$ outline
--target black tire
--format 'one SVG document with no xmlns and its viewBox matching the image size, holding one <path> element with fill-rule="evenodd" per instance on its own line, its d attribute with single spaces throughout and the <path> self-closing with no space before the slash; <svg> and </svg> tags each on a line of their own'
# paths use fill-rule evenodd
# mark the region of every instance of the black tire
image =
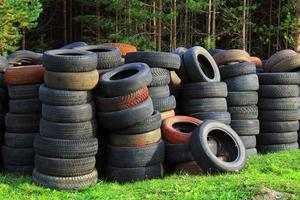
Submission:
<svg viewBox="0 0 300 200">
<path fill-rule="evenodd" d="M 176 100 L 174 96 L 172 94 L 171 96 L 163 98 L 152 99 L 153 103 L 154 110 L 157 110 L 161 112 L 166 111 L 172 110 L 176 108 Z"/>
<path fill-rule="evenodd" d="M 259 109 L 264 110 L 291 110 L 298 109 L 300 106 L 299 96 L 294 98 L 260 98 L 258 102 L 258 105 Z"/>
<path fill-rule="evenodd" d="M 260 130 L 259 123 L 260 123 L 259 120 L 232 120 L 230 124 L 231 128 L 236 131 L 236 132 L 239 136 L 243 136 L 258 135 Z"/>
<path fill-rule="evenodd" d="M 250 62 L 241 62 L 243 63 L 239 63 L 223 65 L 219 66 L 219 68 L 222 80 L 223 79 L 225 79 L 237 76 L 252 74 L 256 74 L 256 67 L 254 63 Z"/>
<path fill-rule="evenodd" d="M 163 162 L 165 157 L 165 145 L 162 139 L 160 142 L 154 144 L 148 145 L 141 147 L 117 147 L 109 145 L 107 147 L 107 162 L 111 165 L 117 167 L 131 168 L 138 167 L 144 167 L 157 164 Z"/>
<path fill-rule="evenodd" d="M 181 86 L 181 98 L 184 99 L 191 99 L 196 98 L 194 99 L 203 98 L 212 98 L 223 97 L 227 97 L 227 88 L 226 83 L 222 82 L 200 82 L 196 83 L 192 83 L 184 84 Z"/>
<path fill-rule="evenodd" d="M 246 156 L 244 144 L 236 133 L 228 126 L 219 122 L 211 120 L 208 120 L 203 123 L 194 130 L 190 142 L 190 148 L 192 153 L 195 160 L 198 164 L 201 169 L 208 173 L 213 172 L 235 172 L 241 170 L 245 165 Z M 217 158 L 218 154 L 216 155 L 212 154 L 212 151 L 209 146 L 208 142 L 208 138 L 213 138 L 221 143 L 220 145 L 224 148 L 224 152 L 228 152 L 228 161 L 222 161 Z M 215 133 L 214 130 L 219 130 Z"/>
<path fill-rule="evenodd" d="M 300 119 L 300 110 L 298 109 L 294 110 L 268 110 L 270 111 L 261 110 L 259 113 L 259 119 L 263 121 L 295 121 Z"/>
<path fill-rule="evenodd" d="M 258 79 L 256 74 L 251 74 L 247 75 L 244 75 L 231 78 L 222 80 L 225 82 L 226 82 L 227 86 L 229 92 L 233 92 L 248 91 L 257 91 L 259 88 L 259 84 Z"/>
<path fill-rule="evenodd" d="M 7 93 L 5 89 L 1 88 L 0 89 L 0 102 L 6 102 L 8 100 Z M 0 82 L 0 87 L 1 87 L 1 83 Z M 1 78 L 1 73 L 0 76 Z"/>
<path fill-rule="evenodd" d="M 287 144 L 294 143 L 298 141 L 298 133 L 296 132 L 283 132 L 279 133 L 273 132 L 275 133 L 261 133 L 257 136 L 257 140 L 259 145 L 263 145 L 280 144 Z"/>
<path fill-rule="evenodd" d="M 93 52 L 97 55 L 98 64 L 97 69 L 109 69 L 117 67 L 121 65 L 122 65 L 122 59 L 120 51 L 118 48 L 112 46 L 98 45 L 89 45 L 87 46 L 86 46 L 75 48 L 76 49 Z"/>
<path fill-rule="evenodd" d="M 260 87 L 258 93 L 260 98 L 283 98 L 294 97 L 298 97 L 299 95 L 299 89 L 297 85 L 260 85 Z"/>
<path fill-rule="evenodd" d="M 259 153 L 264 153 L 275 152 L 291 150 L 295 150 L 299 148 L 299 144 L 297 143 L 293 143 L 289 144 L 281 144 L 265 145 L 259 145 L 258 144 L 257 149 Z"/>
<path fill-rule="evenodd" d="M 255 91 L 249 92 L 229 92 L 227 98 L 227 102 L 229 106 L 241 106 L 256 105 L 258 102 L 258 93 Z"/>
<path fill-rule="evenodd" d="M 130 107 L 130 108 L 118 111 L 108 112 L 98 112 L 97 114 L 99 122 L 103 127 L 110 130 L 114 130 L 129 127 L 134 125 L 145 120 L 147 117 L 151 116 L 154 111 L 152 101 L 150 97 L 147 100 L 136 106 Z"/>
<path fill-rule="evenodd" d="M 152 115 L 148 117 L 143 121 L 139 122 L 132 126 L 122 129 L 115 130 L 114 133 L 119 134 L 129 135 L 132 134 L 137 134 L 144 133 L 158 129 L 161 125 L 162 122 L 160 112 L 159 112 L 155 110 Z"/>
<path fill-rule="evenodd" d="M 25 50 L 18 50 L 8 56 L 8 61 L 10 64 L 17 65 L 35 65 L 42 64 L 43 57 L 42 55 L 31 51 Z"/>
<path fill-rule="evenodd" d="M 95 106 L 93 101 L 92 103 L 70 106 L 56 106 L 44 104 L 42 106 L 42 113 L 43 119 L 54 122 L 67 123 L 77 123 L 82 122 L 89 121 L 93 119 L 95 115 Z"/>
<path fill-rule="evenodd" d="M 297 121 L 273 121 L 267 121 L 269 122 L 264 121 L 260 121 L 260 128 L 261 132 L 265 133 L 280 132 L 293 132 L 298 130 L 299 128 L 299 122 Z"/>
<path fill-rule="evenodd" d="M 93 98 L 92 91 L 72 91 L 62 90 L 52 89 L 45 86 L 46 85 L 41 85 L 39 89 L 39 99 L 44 103 L 50 105 L 67 106 L 85 104 L 93 100 Z"/>
<path fill-rule="evenodd" d="M 185 70 L 187 74 L 189 81 L 194 82 L 219 82 L 221 78 L 219 70 L 217 65 L 213 58 L 204 48 L 197 46 L 192 48 L 191 48 L 183 55 L 184 66 L 186 66 Z"/>
<path fill-rule="evenodd" d="M 258 73 L 259 83 L 262 85 L 299 85 L 300 83 L 300 77 L 298 73 L 294 73 L 288 72 L 290 73 Z"/>
<path fill-rule="evenodd" d="M 9 103 L 9 110 L 11 113 L 18 114 L 40 113 L 41 111 L 41 103 L 39 99 L 37 97 L 36 99 L 32 99 L 16 100 L 10 100 Z"/>
<path fill-rule="evenodd" d="M 44 52 L 43 57 L 43 66 L 47 71 L 60 72 L 86 72 L 91 71 L 96 69 L 97 65 L 97 58 L 96 54 L 91 52 L 79 50 L 71 49 L 59 49 L 55 50 L 52 50 Z"/>
<path fill-rule="evenodd" d="M 5 72 L 7 67 L 8 67 L 8 60 L 2 56 L 0 56 L 0 72 Z"/>
<path fill-rule="evenodd" d="M 244 144 L 244 145 L 246 149 L 250 149 L 255 148 L 257 143 L 256 137 L 255 135 L 253 136 L 240 136 L 240 138 Z"/>
<path fill-rule="evenodd" d="M 170 90 L 168 85 L 164 85 L 166 86 L 149 87 L 148 86 L 149 92 L 149 96 L 150 94 L 151 98 L 155 99 L 156 98 L 164 98 L 170 96 Z"/>
<path fill-rule="evenodd" d="M 164 167 L 161 163 L 159 164 L 153 165 L 145 167 L 127 168 L 120 168 L 109 165 L 106 166 L 106 176 L 109 181 L 116 181 L 121 183 L 126 182 L 131 182 L 148 179 L 158 178 L 162 178 L 164 174 Z"/>
<path fill-rule="evenodd" d="M 33 148 L 15 148 L 4 146 L 2 146 L 2 152 L 1 150 L 2 155 L 2 159 L 4 164 L 21 166 L 26 165 L 33 165 L 34 153 L 34 152 Z"/>
<path fill-rule="evenodd" d="M 256 148 L 252 148 L 250 149 L 246 149 L 246 157 L 248 158 L 250 156 L 256 156 L 258 153 Z"/>
<path fill-rule="evenodd" d="M 3 172 L 8 173 L 17 173 L 23 175 L 31 175 L 34 168 L 34 166 L 32 165 L 22 166 L 10 165 L 4 164 L 3 167 Z"/>
<path fill-rule="evenodd" d="M 38 84 L 34 84 L 36 85 L 24 85 L 8 86 L 8 95 L 10 99 L 29 99 L 38 98 L 39 96 L 39 89 L 40 85 Z"/>
<path fill-rule="evenodd" d="M 79 42 L 75 42 L 65 45 L 59 49 L 72 49 L 78 47 L 87 46 L 88 44 L 84 42 L 80 41 Z"/>
<path fill-rule="evenodd" d="M 88 174 L 92 172 L 94 170 L 96 161 L 95 156 L 88 157 L 76 159 L 71 159 L 51 158 L 47 157 L 37 154 L 36 153 L 34 160 L 35 169 L 41 173 L 53 176 L 65 177 L 78 176 Z"/>
<path fill-rule="evenodd" d="M 229 125 L 231 121 L 231 116 L 229 112 L 202 112 L 198 113 L 193 113 L 188 115 L 194 117 L 195 117 L 202 120 L 215 120 L 223 123 Z"/>
<path fill-rule="evenodd" d="M 169 163 L 179 163 L 192 161 L 194 160 L 193 157 L 192 153 L 190 152 L 190 148 L 188 143 L 180 143 L 176 144 L 166 143 L 165 148 L 165 161 Z"/>
<path fill-rule="evenodd" d="M 183 100 L 179 103 L 181 103 L 180 109 L 183 114 L 195 113 L 202 112 L 226 112 L 227 110 L 227 103 L 225 98 L 200 98 L 198 99 L 189 99 Z"/>
<path fill-rule="evenodd" d="M 152 77 L 150 69 L 147 64 L 141 63 L 133 63 L 129 64 L 123 65 L 108 72 L 104 74 L 100 77 L 100 88 L 101 94 L 105 97 L 113 97 L 118 96 L 127 95 L 133 92 L 150 84 L 152 80 Z"/>
<path fill-rule="evenodd" d="M 5 116 L 5 123 L 6 129 L 8 132 L 23 133 L 28 133 L 32 132 L 32 133 L 40 131 L 39 130 L 39 126 L 40 114 L 17 114 L 7 113 Z"/>
<path fill-rule="evenodd" d="M 53 189 L 62 190 L 79 190 L 84 189 L 96 183 L 98 179 L 98 177 L 97 170 L 93 170 L 91 173 L 84 175 L 80 176 L 68 177 L 62 177 L 50 176 L 40 173 L 35 169 L 34 168 L 32 175 L 32 179 L 34 183 L 41 186 Z"/>
<path fill-rule="evenodd" d="M 228 107 L 228 112 L 230 112 L 232 121 L 233 120 L 240 120 L 257 119 L 258 117 L 258 107 L 255 105 L 251 105 L 249 106 L 242 106 Z"/>
<path fill-rule="evenodd" d="M 33 147 L 33 143 L 35 135 L 39 134 L 37 133 L 14 133 L 6 132 L 4 135 L 4 137 L 5 145 L 9 147 L 18 148 L 31 148 Z"/>
<path fill-rule="evenodd" d="M 151 87 L 153 87 L 167 85 L 169 84 L 171 80 L 170 79 L 170 74 L 169 70 L 162 68 L 151 68 L 150 71 L 151 69 L 152 78 L 152 82 L 148 85 Z"/>
<path fill-rule="evenodd" d="M 75 123 L 60 123 L 52 122 L 42 119 L 40 121 L 40 135 L 46 137 L 57 139 L 68 139 L 73 140 L 78 139 L 91 138 L 97 135 L 97 123 L 95 119 L 94 119 L 90 121 Z"/>
<path fill-rule="evenodd" d="M 96 155 L 98 148 L 98 142 L 96 138 L 91 138 L 72 140 L 59 139 L 55 139 L 44 137 L 38 135 L 35 137 L 34 144 L 34 149 L 36 153 L 49 157 L 56 158 L 82 158 Z"/>
<path fill-rule="evenodd" d="M 178 70 L 180 66 L 181 61 L 179 56 L 177 54 L 165 52 L 145 52 L 139 51 L 141 52 L 131 52 L 126 54 L 125 59 L 125 63 L 129 63 L 140 62 L 145 63 L 151 67 L 160 68 L 164 68 L 172 70 Z"/>
</svg>

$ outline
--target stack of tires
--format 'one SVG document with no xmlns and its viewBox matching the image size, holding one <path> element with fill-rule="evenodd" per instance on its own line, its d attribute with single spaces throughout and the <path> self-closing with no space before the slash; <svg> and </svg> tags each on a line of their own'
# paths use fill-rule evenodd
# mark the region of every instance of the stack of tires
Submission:
<svg viewBox="0 0 300 200">
<path fill-rule="evenodd" d="M 298 73 L 262 73 L 258 75 L 260 84 L 259 95 L 259 102 L 258 104 L 259 108 L 260 134 L 257 136 L 258 144 L 257 148 L 260 153 L 273 152 L 286 150 L 297 149 L 299 144 L 297 142 L 298 138 L 297 131 L 299 128 L 298 120 L 300 119 L 299 100 L 298 96 L 299 92 L 298 86 L 300 78 Z"/>
<path fill-rule="evenodd" d="M 197 163 L 194 159 L 190 150 L 189 143 L 193 130 L 203 122 L 196 118 L 185 116 L 175 116 L 164 120 L 161 127 L 162 131 L 162 136 L 166 143 L 166 156 L 165 160 L 167 168 L 172 172 L 180 173 L 181 172 L 186 172 L 190 173 L 195 174 L 199 173 L 200 169 Z"/>
<path fill-rule="evenodd" d="M 34 154 L 33 143 L 34 137 L 38 134 L 41 108 L 41 105 L 38 96 L 38 89 L 43 80 L 44 68 L 40 65 L 34 65 L 32 66 L 9 67 L 6 71 L 5 79 L 8 86 L 9 102 L 9 113 L 7 113 L 5 117 L 6 131 L 4 137 L 5 146 L 2 147 L 3 170 L 7 172 L 17 172 L 27 174 L 31 174 L 33 169 L 34 159 Z"/>
<path fill-rule="evenodd" d="M 250 61 L 250 56 L 245 52 L 241 50 L 226 50 L 228 51 L 223 51 L 215 55 L 215 61 L 219 64 L 219 68 L 221 75 L 222 80 L 227 84 L 228 91 L 228 95 L 227 99 L 228 109 L 231 115 L 231 126 L 236 132 L 240 137 L 244 143 L 246 150 L 247 156 L 257 154 L 256 143 L 256 137 L 259 133 L 258 106 L 257 108 L 258 97 L 257 90 L 259 89 L 259 85 L 258 78 L 256 74 L 256 67 L 253 62 L 247 62 L 248 59 Z"/>
<path fill-rule="evenodd" d="M 42 119 L 40 122 L 40 133 L 36 136 L 34 141 L 35 157 L 35 168 L 33 172 L 33 181 L 39 185 L 55 189 L 67 190 L 85 188 L 97 182 L 97 170 L 95 169 L 96 155 L 98 147 L 98 142 L 95 136 L 96 131 L 95 110 L 91 91 L 97 84 L 99 79 L 99 75 L 96 69 L 97 63 L 97 56 L 93 52 L 74 50 L 52 50 L 44 53 L 43 58 L 45 73 L 45 85 L 40 86 L 40 99 L 42 102 Z"/>
<path fill-rule="evenodd" d="M 187 50 L 182 56 L 183 63 L 179 72 L 184 83 L 181 85 L 180 98 L 180 104 L 179 111 L 181 114 L 191 116 L 199 119 L 204 120 L 212 119 L 220 121 L 226 124 L 230 124 L 230 115 L 227 111 L 227 102 L 226 104 L 227 89 L 226 84 L 220 81 L 220 74 L 217 66 L 213 58 L 204 48 L 200 47 L 194 47 Z"/>
<path fill-rule="evenodd" d="M 151 69 L 152 77 L 152 81 L 149 85 L 149 93 L 153 101 L 154 109 L 160 111 L 162 119 L 165 119 L 172 116 L 175 116 L 176 100 L 174 96 L 170 94 L 169 84 L 171 79 L 170 75 L 170 71 L 179 69 L 180 65 L 180 57 L 176 54 L 164 52 L 131 52 L 126 55 L 125 59 L 125 63 L 130 63 L 139 62 L 146 63 Z"/>
<path fill-rule="evenodd" d="M 131 63 L 119 67 L 111 71 L 104 74 L 100 77 L 100 85 L 96 95 L 97 111 L 98 120 L 104 134 L 108 135 L 107 156 L 106 176 L 108 180 L 123 182 L 128 182 L 159 177 L 163 177 L 163 168 L 162 164 L 164 160 L 164 143 L 161 139 L 161 130 L 160 132 L 161 120 L 160 113 L 154 110 L 152 101 L 148 91 L 147 85 L 151 83 L 152 79 L 150 68 L 145 63 Z"/>
<path fill-rule="evenodd" d="M 111 70 L 112 69 L 121 65 L 122 64 L 122 60 L 120 50 L 117 48 L 112 46 L 96 45 L 85 45 L 87 46 L 83 46 L 74 48 L 75 49 L 93 52 L 97 55 L 98 62 L 97 69 L 100 75 L 101 75 L 106 72 Z"/>
</svg>

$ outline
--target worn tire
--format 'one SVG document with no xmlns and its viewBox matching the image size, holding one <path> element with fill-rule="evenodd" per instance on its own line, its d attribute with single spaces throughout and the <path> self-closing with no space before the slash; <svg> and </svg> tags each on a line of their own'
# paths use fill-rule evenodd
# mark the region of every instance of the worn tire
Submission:
<svg viewBox="0 0 300 200">
<path fill-rule="evenodd" d="M 251 105 L 249 106 L 242 106 L 228 107 L 228 112 L 230 112 L 232 121 L 233 120 L 240 120 L 257 119 L 258 117 L 258 107 L 255 105 Z"/>
<path fill-rule="evenodd" d="M 63 177 L 49 176 L 41 173 L 34 169 L 32 175 L 32 179 L 34 183 L 41 186 L 53 189 L 62 190 L 79 190 L 84 189 L 96 183 L 98 179 L 98 175 L 97 170 L 94 170 L 90 173 L 85 175 L 79 176 L 67 177 Z"/>
<path fill-rule="evenodd" d="M 2 146 L 1 152 L 2 154 L 3 163 L 5 164 L 12 165 L 20 166 L 29 165 L 33 165 L 34 161 L 33 162 L 34 156 L 34 152 L 33 148 L 14 148 L 6 146 Z"/>
<path fill-rule="evenodd" d="M 8 95 L 10 99 L 29 99 L 38 98 L 39 96 L 39 89 L 40 85 L 38 84 L 34 84 L 36 85 L 22 85 L 8 86 Z"/>
<path fill-rule="evenodd" d="M 269 111 L 261 110 L 259 113 L 259 120 L 264 121 L 295 121 L 300 119 L 300 109 L 295 109 L 297 110 L 267 110 Z"/>
<path fill-rule="evenodd" d="M 75 73 L 71 72 L 57 72 L 45 71 L 45 75 L 44 79 L 45 85 L 49 87 L 49 88 L 65 90 L 73 90 L 77 91 L 86 90 L 91 90 L 96 87 L 97 83 L 98 85 L 99 75 L 97 69 L 92 71 L 86 72 L 79 72 Z"/>
<path fill-rule="evenodd" d="M 255 91 L 249 91 L 251 92 L 246 91 L 244 92 L 229 92 L 226 101 L 227 99 L 227 104 L 230 106 L 241 106 L 256 105 L 258 102 L 258 93 Z"/>
<path fill-rule="evenodd" d="M 256 74 L 256 67 L 254 63 L 250 62 L 241 62 L 243 63 L 239 63 L 223 65 L 219 66 L 219 68 L 221 76 L 222 79 L 226 79 L 237 76 L 252 74 Z"/>
<path fill-rule="evenodd" d="M 93 95 L 91 91 L 75 91 L 61 90 L 53 89 L 49 88 L 44 85 L 41 85 L 39 89 L 39 99 L 44 103 L 49 105 L 66 106 L 85 104 L 93 100 Z"/>
<path fill-rule="evenodd" d="M 5 121 L 6 129 L 8 132 L 23 133 L 28 133 L 32 132 L 32 133 L 40 131 L 39 130 L 39 126 L 40 114 L 19 114 L 7 113 L 5 116 Z"/>
<path fill-rule="evenodd" d="M 118 48 L 119 49 L 122 57 L 124 57 L 128 54 L 127 53 L 131 52 L 135 52 L 137 51 L 137 47 L 129 44 L 121 43 L 106 43 L 102 45 L 117 47 L 115 48 Z"/>
<path fill-rule="evenodd" d="M 189 81 L 194 82 L 219 82 L 221 78 L 220 77 L 220 73 L 216 63 L 212 56 L 203 48 L 198 46 L 195 47 L 191 48 L 184 54 L 183 58 L 185 69 L 186 70 Z"/>
<path fill-rule="evenodd" d="M 298 54 L 291 57 L 286 58 L 282 60 L 278 63 L 272 66 L 271 68 L 271 72 L 283 72 L 298 71 L 300 66 L 300 58 L 299 54 Z"/>
<path fill-rule="evenodd" d="M 201 120 L 214 120 L 219 121 L 225 124 L 229 125 L 231 121 L 231 116 L 229 112 L 201 112 L 197 113 L 193 113 L 188 115 L 197 118 Z"/>
<path fill-rule="evenodd" d="M 294 98 L 260 98 L 258 102 L 258 106 L 260 110 L 294 110 L 299 108 L 300 106 L 299 96 Z"/>
<path fill-rule="evenodd" d="M 181 87 L 181 96 L 180 94 L 181 99 L 191 99 L 208 98 L 227 97 L 227 88 L 226 83 L 222 82 L 200 82 L 198 83 L 193 83 L 183 84 Z"/>
<path fill-rule="evenodd" d="M 38 135 L 35 137 L 34 144 L 34 149 L 37 154 L 43 155 L 48 157 L 57 158 L 71 158 L 69 159 L 76 158 L 82 158 L 96 155 L 98 148 L 98 140 L 95 138 L 89 138 L 72 140 L 60 139 L 56 139 L 44 137 Z"/>
<path fill-rule="evenodd" d="M 152 79 L 150 68 L 146 64 L 142 63 L 132 63 L 130 64 L 123 65 L 108 72 L 104 74 L 100 77 L 100 91 L 103 97 L 114 97 L 118 96 L 127 95 L 137 90 L 146 86 L 151 83 Z"/>
<path fill-rule="evenodd" d="M 6 70 L 5 75 L 5 81 L 7 85 L 18 85 L 35 84 L 42 83 L 44 78 L 44 67 L 43 69 L 42 65 L 32 65 L 30 66 L 8 67 Z"/>
<path fill-rule="evenodd" d="M 274 54 L 268 59 L 264 65 L 264 68 L 266 72 L 270 72 L 273 66 L 280 62 L 281 60 L 286 59 L 290 57 L 292 57 L 298 54 L 294 51 L 289 49 L 285 49 L 280 51 L 279 51 Z"/>
<path fill-rule="evenodd" d="M 152 79 L 151 83 L 147 86 L 153 87 L 167 85 L 171 82 L 170 74 L 169 70 L 162 68 L 151 68 Z"/>
<path fill-rule="evenodd" d="M 294 97 L 298 97 L 299 95 L 299 89 L 297 85 L 260 85 L 260 87 L 258 93 L 260 98 L 281 98 Z"/>
<path fill-rule="evenodd" d="M 55 139 L 68 139 L 73 140 L 78 139 L 91 138 L 97 135 L 97 123 L 95 119 L 88 121 L 76 123 L 60 123 L 52 122 L 42 119 L 40 121 L 40 130 L 39 134 L 44 137 L 47 137 Z"/>
<path fill-rule="evenodd" d="M 65 45 L 59 49 L 72 49 L 78 47 L 80 47 L 88 45 L 87 43 L 80 41 L 79 42 L 75 42 Z"/>
<path fill-rule="evenodd" d="M 31 148 L 33 147 L 33 143 L 35 135 L 37 135 L 37 133 L 14 133 L 6 132 L 4 135 L 4 137 L 5 145 L 9 147 L 18 148 Z"/>
<path fill-rule="evenodd" d="M 109 130 L 115 130 L 128 127 L 133 126 L 139 122 L 143 121 L 152 114 L 154 110 L 151 98 L 149 97 L 147 100 L 136 106 L 131 107 L 127 109 L 117 111 L 109 112 L 98 112 L 97 114 L 99 122 L 103 127 Z"/>
<path fill-rule="evenodd" d="M 170 96 L 170 90 L 168 85 L 164 85 L 166 86 L 149 87 L 148 90 L 149 88 L 149 95 L 152 96 L 150 97 L 154 99 L 161 98 L 165 98 L 169 96 Z"/>
<path fill-rule="evenodd" d="M 227 110 L 227 103 L 225 98 L 201 98 L 199 99 L 189 99 L 183 100 L 179 103 L 181 103 L 180 109 L 183 114 L 197 113 L 200 112 L 226 112 Z"/>
<path fill-rule="evenodd" d="M 121 183 L 128 182 L 133 182 L 137 181 L 142 180 L 157 178 L 162 178 L 164 174 L 164 167 L 161 163 L 153 165 L 144 167 L 125 168 L 123 167 L 121 168 L 109 165 L 109 163 L 106 167 L 106 176 L 109 181 L 116 181 Z"/>
<path fill-rule="evenodd" d="M 172 94 L 171 96 L 163 98 L 152 99 L 153 103 L 154 110 L 157 110 L 161 112 L 172 110 L 176 108 L 176 100 L 174 96 Z"/>
<path fill-rule="evenodd" d="M 94 156 L 82 158 L 74 159 L 51 158 L 37 154 L 36 153 L 34 160 L 35 169 L 41 173 L 53 176 L 66 177 L 70 177 L 83 175 L 91 173 L 94 170 L 95 166 L 96 160 Z"/>
<path fill-rule="evenodd" d="M 239 136 L 242 141 L 243 142 L 246 149 L 250 149 L 255 148 L 257 143 L 256 137 L 255 135 L 253 136 Z"/>
<path fill-rule="evenodd" d="M 279 133 L 273 132 L 275 133 L 261 133 L 257 136 L 257 140 L 259 145 L 264 145 L 281 144 L 287 144 L 294 143 L 298 141 L 298 133 L 296 132 L 283 132 Z"/>
<path fill-rule="evenodd" d="M 299 149 L 299 144 L 297 143 L 292 143 L 290 144 L 281 144 L 265 145 L 258 145 L 257 148 L 258 152 L 261 153 L 277 152 L 281 151 L 294 150 Z"/>
<path fill-rule="evenodd" d="M 231 128 L 236 131 L 236 132 L 239 136 L 243 136 L 258 135 L 260 131 L 260 127 L 259 124 L 260 124 L 259 120 L 255 120 L 257 119 L 253 120 L 232 120 L 230 124 Z"/>
<path fill-rule="evenodd" d="M 170 117 L 176 116 L 175 115 L 175 111 L 174 110 L 171 110 L 167 111 L 161 112 L 161 119 L 164 120 Z"/>
<path fill-rule="evenodd" d="M 164 161 L 165 153 L 165 145 L 162 139 L 160 142 L 154 144 L 148 145 L 141 147 L 117 147 L 109 145 L 107 147 L 107 162 L 111 165 L 117 167 L 131 168 L 138 167 L 143 167 L 153 165 L 160 163 Z"/>
<path fill-rule="evenodd" d="M 262 85 L 299 85 L 300 83 L 300 77 L 299 73 L 292 73 L 288 72 L 290 73 L 258 73 L 259 83 Z"/>
<path fill-rule="evenodd" d="M 223 80 L 225 83 L 226 81 L 227 87 L 229 92 L 250 91 L 256 91 L 259 89 L 259 85 L 258 78 L 256 74 L 251 74 L 247 75 L 244 75 L 231 78 Z"/>
<path fill-rule="evenodd" d="M 37 97 L 36 99 L 32 99 L 16 100 L 10 100 L 9 103 L 9 110 L 11 113 L 18 114 L 23 114 L 40 113 L 41 111 L 41 103 L 39 99 Z"/>
<path fill-rule="evenodd" d="M 293 132 L 298 130 L 299 128 L 299 122 L 297 121 L 264 121 L 260 121 L 260 128 L 261 132 L 265 133 L 280 132 Z"/>
<path fill-rule="evenodd" d="M 177 54 L 165 52 L 145 52 L 139 51 L 137 52 L 132 52 L 128 53 L 125 57 L 125 63 L 129 63 L 140 62 L 145 63 L 151 67 L 160 68 L 164 68 L 174 70 L 178 70 L 180 66 L 181 61 L 179 56 Z"/>
<path fill-rule="evenodd" d="M 230 49 L 232 50 L 228 50 L 222 51 L 214 55 L 214 57 L 213 57 L 216 62 L 218 66 L 221 65 L 228 63 L 237 62 L 250 62 L 250 56 L 246 51 L 238 49 Z"/>
<path fill-rule="evenodd" d="M 247 158 L 251 156 L 256 156 L 258 153 L 256 148 L 252 148 L 250 149 L 246 149 L 246 156 Z"/>
<path fill-rule="evenodd" d="M 17 173 L 23 175 L 30 175 L 31 177 L 32 173 L 32 172 L 34 168 L 34 166 L 32 165 L 19 166 L 13 165 L 4 164 L 3 167 L 3 172 L 8 173 Z"/>
<path fill-rule="evenodd" d="M 42 64 L 42 59 L 43 59 L 42 55 L 39 54 L 31 51 L 25 50 L 18 50 L 8 56 L 8 60 L 9 64 L 18 65 L 22 65 L 26 63 L 29 63 L 31 65 L 38 65 Z M 22 61 L 26 61 L 25 63 Z"/>
</svg>

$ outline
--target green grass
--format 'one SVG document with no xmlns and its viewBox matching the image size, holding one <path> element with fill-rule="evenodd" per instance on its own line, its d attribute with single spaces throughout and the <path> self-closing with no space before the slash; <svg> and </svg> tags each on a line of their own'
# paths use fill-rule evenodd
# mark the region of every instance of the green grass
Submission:
<svg viewBox="0 0 300 200">
<path fill-rule="evenodd" d="M 272 191 L 266 194 L 271 195 L 273 191 L 277 191 L 281 199 L 300 199 L 300 150 L 295 151 L 272 154 L 254 157 L 248 160 L 246 168 L 238 174 L 226 174 L 211 176 L 197 175 L 197 176 L 185 174 L 168 176 L 163 179 L 143 181 L 130 184 L 124 184 L 101 182 L 83 191 L 65 192 L 42 188 L 32 183 L 30 177 L 19 177 L 16 175 L 0 175 L 0 199 L 20 200 L 21 199 L 85 199 L 116 199 L 120 200 L 139 199 L 157 199 L 161 200 L 170 199 L 227 199 L 262 199 L 263 191 Z"/>
</svg>

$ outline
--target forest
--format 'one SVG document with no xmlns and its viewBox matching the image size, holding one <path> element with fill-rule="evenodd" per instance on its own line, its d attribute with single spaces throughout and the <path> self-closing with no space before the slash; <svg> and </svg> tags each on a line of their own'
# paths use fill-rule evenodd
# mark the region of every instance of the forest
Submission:
<svg viewBox="0 0 300 200">
<path fill-rule="evenodd" d="M 209 49 L 213 48 L 226 49 L 240 48 L 248 51 L 251 55 L 255 55 L 264 59 L 280 49 L 290 48 L 300 51 L 300 35 L 299 31 L 300 13 L 300 0 L 268 0 L 264 1 L 254 0 L 146 0 L 0 0 L 0 54 L 6 55 L 18 49 L 26 49 L 38 52 L 57 48 L 74 41 L 84 41 L 90 44 L 98 44 L 110 42 L 117 42 L 133 44 L 140 50 L 172 51 L 180 46 L 189 47 L 199 45 Z"/>
</svg>

